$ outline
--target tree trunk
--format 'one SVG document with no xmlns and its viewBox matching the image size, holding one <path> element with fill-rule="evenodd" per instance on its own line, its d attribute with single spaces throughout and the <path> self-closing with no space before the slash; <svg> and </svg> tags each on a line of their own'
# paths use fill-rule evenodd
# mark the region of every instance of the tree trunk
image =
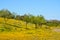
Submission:
<svg viewBox="0 0 60 40">
<path fill-rule="evenodd" d="M 27 26 L 27 21 L 26 24 L 26 29 L 28 29 Z"/>
<path fill-rule="evenodd" d="M 35 24 L 35 29 L 39 28 L 38 27 L 38 24 Z"/>
<path fill-rule="evenodd" d="M 42 23 L 39 24 L 41 29 L 42 26 Z"/>
<path fill-rule="evenodd" d="M 5 27 L 6 22 L 5 17 L 4 18 L 4 29 L 6 26 Z"/>
</svg>

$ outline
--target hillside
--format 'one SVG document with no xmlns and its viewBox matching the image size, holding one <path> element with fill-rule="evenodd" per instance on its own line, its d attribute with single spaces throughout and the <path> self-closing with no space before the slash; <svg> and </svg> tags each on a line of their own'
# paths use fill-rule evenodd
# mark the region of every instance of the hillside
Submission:
<svg viewBox="0 0 60 40">
<path fill-rule="evenodd" d="M 35 16 L 30 14 L 26 15 L 28 14 L 20 15 L 18 15 L 14 14 L 7 10 L 0 10 L 0 40 L 60 40 L 60 21 L 58 20 L 48 20 L 44 18 L 45 17 L 41 15 Z"/>
<path fill-rule="evenodd" d="M 34 24 L 28 23 L 28 25 L 27 25 L 29 29 L 24 28 L 26 27 L 26 26 L 25 22 L 21 20 L 9 19 L 5 18 L 6 19 L 6 23 L 4 23 L 4 18 L 2 18 L 0 16 L 0 40 L 29 40 L 29 39 L 32 40 L 60 40 L 59 36 L 60 38 L 59 34 L 60 36 L 60 32 L 51 31 L 53 30 L 51 29 L 46 29 L 43 27 L 44 28 L 35 29 L 35 28 Z M 4 38 L 5 39 L 3 39 L 3 38 Z"/>
<path fill-rule="evenodd" d="M 0 28 L 6 27 L 7 29 L 11 29 L 11 30 L 19 30 L 19 29 L 22 29 L 22 28 L 25 29 L 26 28 L 26 23 L 23 21 L 22 20 L 8 19 L 6 17 L 4 21 L 4 18 L 2 18 L 0 17 Z M 27 27 L 28 26 L 28 29 L 34 29 L 35 26 L 34 26 L 34 24 L 28 23 Z M 5 21 L 7 21 L 5 22 Z"/>
</svg>

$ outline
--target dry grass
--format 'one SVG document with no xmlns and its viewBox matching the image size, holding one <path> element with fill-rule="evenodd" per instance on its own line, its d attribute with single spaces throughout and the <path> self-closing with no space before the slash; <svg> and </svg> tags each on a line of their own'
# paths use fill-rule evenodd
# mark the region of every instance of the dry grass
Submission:
<svg viewBox="0 0 60 40">
<path fill-rule="evenodd" d="M 16 32 L 6 32 L 0 33 L 0 40 L 60 40 L 60 33 L 52 32 L 45 32 L 47 31 L 43 32 L 45 31 L 42 32 L 42 29 L 40 32 L 36 31 L 35 32 L 31 30 L 32 32 L 29 33 L 28 31 Z M 30 30 L 29 29 L 29 31 L 30 31 Z M 32 33 L 33 32 L 35 33 Z"/>
<path fill-rule="evenodd" d="M 33 26 L 35 25 L 30 23 L 26 26 L 28 26 L 29 30 L 26 30 L 25 27 L 26 27 L 25 22 L 20 20 L 21 21 L 12 19 L 5 19 L 7 20 L 6 23 L 8 23 L 4 26 L 10 27 L 8 26 L 12 27 L 12 31 L 8 32 L 4 31 L 6 32 L 0 32 L 0 40 L 60 40 L 60 32 L 56 32 L 52 30 L 43 28 L 39 29 L 34 29 L 35 26 Z M 4 19 L 2 18 L 0 18 L 0 27 L 3 27 Z M 15 25 L 23 28 L 17 28 L 16 26 L 17 30 L 15 30 L 15 26 L 10 26 L 13 25 Z M 8 24 L 9 24 L 11 25 L 7 25 Z M 53 28 L 52 27 L 52 29 L 53 29 Z"/>
</svg>

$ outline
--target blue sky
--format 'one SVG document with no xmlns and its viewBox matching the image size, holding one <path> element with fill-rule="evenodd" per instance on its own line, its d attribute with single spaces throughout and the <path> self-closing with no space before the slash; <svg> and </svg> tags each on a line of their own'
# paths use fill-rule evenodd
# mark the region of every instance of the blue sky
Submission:
<svg viewBox="0 0 60 40">
<path fill-rule="evenodd" d="M 29 13 L 35 15 L 40 15 L 40 14 L 44 16 L 45 18 L 50 20 L 51 19 L 55 19 L 60 20 L 60 0 L 0 0 L 0 10 L 3 9 L 7 9 L 11 11 L 12 12 L 14 12 L 18 14 L 22 15 L 26 13 Z"/>
</svg>

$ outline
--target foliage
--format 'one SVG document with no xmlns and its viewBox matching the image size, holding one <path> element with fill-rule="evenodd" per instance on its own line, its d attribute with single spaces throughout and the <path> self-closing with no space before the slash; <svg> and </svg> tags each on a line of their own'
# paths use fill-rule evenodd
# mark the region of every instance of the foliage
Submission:
<svg viewBox="0 0 60 40">
<path fill-rule="evenodd" d="M 11 13 L 10 11 L 6 9 L 2 9 L 1 11 L 0 9 L 0 17 L 3 17 L 4 19 L 4 27 L 7 27 L 5 25 L 8 19 L 11 19 L 20 20 L 24 21 L 26 25 L 26 29 L 28 29 L 28 25 L 27 27 L 28 23 L 29 23 L 33 24 L 31 23 L 35 24 L 35 28 L 38 28 L 43 26 L 41 25 L 51 26 L 55 26 L 56 27 L 60 25 L 60 21 L 58 20 L 47 20 L 43 17 L 45 16 L 39 15 L 35 16 L 30 14 L 18 15 L 14 14 L 16 13 Z M 17 27 L 18 27 L 18 26 L 17 25 Z"/>
</svg>

